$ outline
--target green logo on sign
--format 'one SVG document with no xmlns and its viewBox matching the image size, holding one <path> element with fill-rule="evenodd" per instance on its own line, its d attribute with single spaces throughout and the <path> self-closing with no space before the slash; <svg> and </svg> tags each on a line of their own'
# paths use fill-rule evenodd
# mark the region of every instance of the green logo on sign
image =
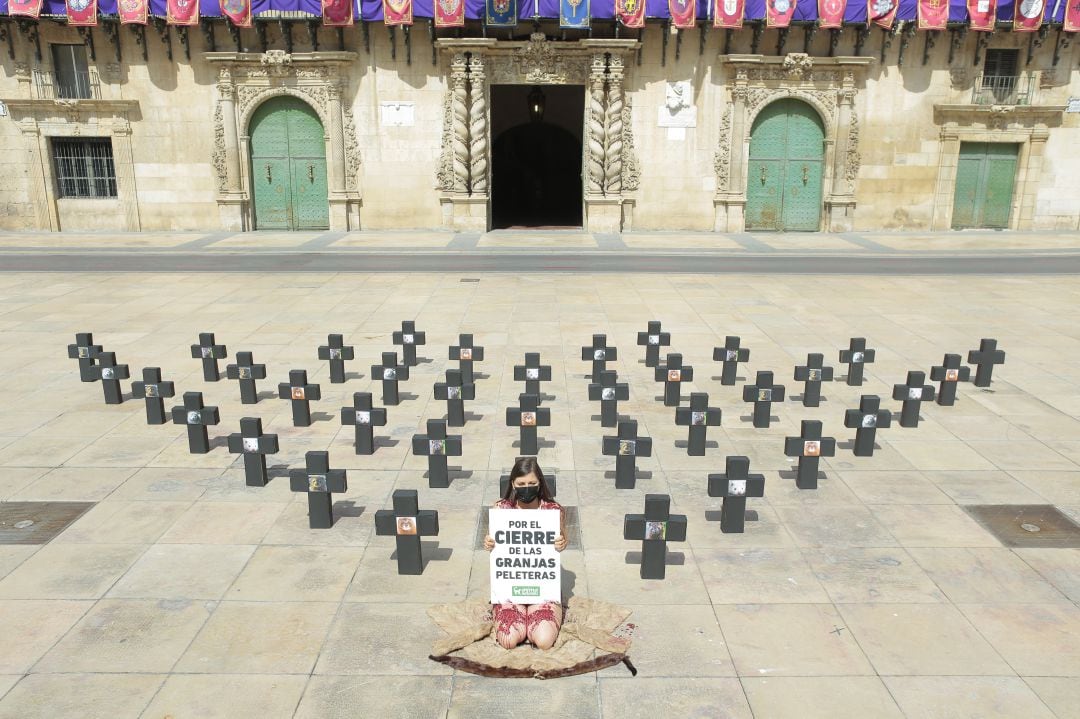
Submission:
<svg viewBox="0 0 1080 719">
<path fill-rule="evenodd" d="M 516 597 L 536 597 L 540 596 L 540 587 L 536 586 L 513 586 L 512 591 L 512 595 Z"/>
</svg>

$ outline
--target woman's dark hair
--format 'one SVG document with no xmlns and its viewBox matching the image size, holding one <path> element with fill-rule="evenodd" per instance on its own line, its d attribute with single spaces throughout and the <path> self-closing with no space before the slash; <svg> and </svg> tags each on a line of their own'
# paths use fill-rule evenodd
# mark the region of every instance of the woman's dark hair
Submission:
<svg viewBox="0 0 1080 719">
<path fill-rule="evenodd" d="M 543 473 L 535 457 L 529 456 L 517 457 L 510 473 L 506 489 L 501 497 L 508 500 L 512 499 L 514 492 L 514 479 L 534 473 L 539 481 L 540 491 L 540 498 L 545 501 L 555 501 L 547 484 Z"/>
</svg>

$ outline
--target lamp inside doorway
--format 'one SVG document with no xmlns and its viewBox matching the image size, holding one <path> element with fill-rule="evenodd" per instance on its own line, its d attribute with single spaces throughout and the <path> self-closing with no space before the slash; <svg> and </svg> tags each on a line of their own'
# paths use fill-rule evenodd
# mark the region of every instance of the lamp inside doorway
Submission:
<svg viewBox="0 0 1080 719">
<path fill-rule="evenodd" d="M 528 96 L 528 103 L 529 115 L 532 122 L 542 122 L 545 108 L 545 96 L 542 90 L 539 86 L 535 86 Z"/>
</svg>

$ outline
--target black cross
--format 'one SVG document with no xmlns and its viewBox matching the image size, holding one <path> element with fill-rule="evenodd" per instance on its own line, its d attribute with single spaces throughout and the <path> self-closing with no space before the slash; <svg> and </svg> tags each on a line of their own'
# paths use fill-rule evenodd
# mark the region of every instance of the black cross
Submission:
<svg viewBox="0 0 1080 719">
<path fill-rule="evenodd" d="M 509 407 L 506 411 L 506 426 L 519 428 L 520 453 L 524 455 L 537 455 L 539 451 L 537 436 L 537 426 L 550 426 L 550 409 L 539 409 L 539 399 L 537 395 L 519 394 L 519 407 Z"/>
<path fill-rule="evenodd" d="M 436 399 L 445 400 L 447 404 L 447 422 L 450 427 L 461 427 L 465 425 L 465 419 L 464 400 L 475 400 L 475 385 L 470 382 L 466 383 L 463 379 L 461 370 L 450 369 L 445 371 L 446 378 L 444 382 L 438 382 L 434 384 L 434 395 Z"/>
<path fill-rule="evenodd" d="M 607 345 L 607 339 L 605 334 L 592 334 L 592 345 L 582 347 L 581 354 L 581 360 L 592 361 L 592 370 L 589 376 L 595 381 L 598 377 L 600 372 L 606 370 L 606 361 L 614 361 L 618 359 L 616 347 Z"/>
<path fill-rule="evenodd" d="M 318 358 L 329 362 L 331 383 L 342 383 L 346 381 L 345 376 L 344 361 L 354 359 L 354 347 L 343 345 L 343 336 L 339 334 L 328 334 L 328 344 L 318 348 Z"/>
<path fill-rule="evenodd" d="M 875 359 L 875 349 L 866 349 L 866 339 L 861 337 L 850 338 L 849 349 L 839 351 L 839 361 L 848 365 L 848 370 L 846 382 L 849 386 L 862 386 L 864 365 L 873 363 Z"/>
<path fill-rule="evenodd" d="M 997 339 L 982 338 L 979 349 L 969 351 L 967 362 L 977 366 L 976 375 L 973 384 L 977 387 L 990 387 L 994 366 L 1003 364 L 1005 360 L 1005 354 L 1003 350 L 997 349 Z"/>
<path fill-rule="evenodd" d="M 94 378 L 101 380 L 104 396 L 105 404 L 122 404 L 123 396 L 119 380 L 130 378 L 128 365 L 117 365 L 115 359 L 115 352 L 101 352 L 98 356 L 98 364 L 91 368 Z"/>
<path fill-rule="evenodd" d="M 737 336 L 726 336 L 724 346 L 714 348 L 713 359 L 723 363 L 721 385 L 735 385 L 736 379 L 738 364 L 747 362 L 750 355 L 750 349 L 740 347 L 741 338 Z"/>
<path fill-rule="evenodd" d="M 172 407 L 172 415 L 173 423 L 179 425 L 186 425 L 190 454 L 204 454 L 210 451 L 207 426 L 219 424 L 219 414 L 217 406 L 204 407 L 201 392 L 185 392 L 183 396 L 183 407 Z"/>
<path fill-rule="evenodd" d="M 599 373 L 598 379 L 588 385 L 588 398 L 592 401 L 600 401 L 601 409 L 601 427 L 616 427 L 618 419 L 618 401 L 629 400 L 629 383 L 617 383 L 617 372 L 613 370 L 604 370 Z"/>
<path fill-rule="evenodd" d="M 367 392 L 354 392 L 353 397 L 354 403 L 352 407 L 343 407 L 341 411 L 341 422 L 343 426 L 355 425 L 355 454 L 360 455 L 371 455 L 375 452 L 373 430 L 374 426 L 385 426 L 387 422 L 386 408 L 373 408 L 371 394 Z"/>
<path fill-rule="evenodd" d="M 244 463 L 246 486 L 265 486 L 268 481 L 267 475 L 266 454 L 274 454 L 279 451 L 278 434 L 263 434 L 260 418 L 245 417 L 240 420 L 241 433 L 235 433 L 228 436 L 228 449 L 231 454 L 242 454 Z"/>
<path fill-rule="evenodd" d="M 91 382 L 96 381 L 97 377 L 92 370 L 96 359 L 102 351 L 102 346 L 93 344 L 92 333 L 77 333 L 75 344 L 68 345 L 68 357 L 78 360 L 81 382 Z"/>
<path fill-rule="evenodd" d="M 446 430 L 447 424 L 445 420 L 427 420 L 427 433 L 414 435 L 412 439 L 412 451 L 415 456 L 428 456 L 428 470 L 429 488 L 444 488 L 449 487 L 449 479 L 447 465 L 447 456 L 462 456 L 462 436 L 448 436 Z"/>
<path fill-rule="evenodd" d="M 819 460 L 822 456 L 828 457 L 835 456 L 836 443 L 834 437 L 822 437 L 822 422 L 815 420 L 801 420 L 801 430 L 799 436 L 785 438 L 784 452 L 787 457 L 798 457 L 796 480 L 796 486 L 800 489 L 816 489 L 818 480 Z"/>
<path fill-rule="evenodd" d="M 201 359 L 204 379 L 207 383 L 219 381 L 220 377 L 217 360 L 227 358 L 227 350 L 225 345 L 216 344 L 214 333 L 199 333 L 199 343 L 191 345 L 191 357 L 197 359 Z"/>
<path fill-rule="evenodd" d="M 744 533 L 746 502 L 747 497 L 763 497 L 765 479 L 763 474 L 749 474 L 749 458 L 745 456 L 727 456 L 724 474 L 708 474 L 708 497 L 723 497 L 721 512 L 721 531 L 725 533 Z"/>
<path fill-rule="evenodd" d="M 156 367 L 147 367 L 142 370 L 142 381 L 132 382 L 132 393 L 134 398 L 144 397 L 147 423 L 151 425 L 159 425 L 166 423 L 166 418 L 163 399 L 174 397 L 174 383 L 170 381 L 166 382 L 161 380 L 161 369 Z"/>
<path fill-rule="evenodd" d="M 681 400 L 681 383 L 693 381 L 693 367 L 683 364 L 682 353 L 669 353 L 666 358 L 666 362 L 657 366 L 654 371 L 655 381 L 664 383 L 664 406 L 678 407 Z"/>
<path fill-rule="evenodd" d="M 347 491 L 347 478 L 345 469 L 333 470 L 329 469 L 328 451 L 310 451 L 305 454 L 305 468 L 290 470 L 290 489 L 295 492 L 306 492 L 308 497 L 309 528 L 331 528 L 333 524 L 332 503 L 332 493 L 342 493 Z"/>
<path fill-rule="evenodd" d="M 783 402 L 785 398 L 785 386 L 773 384 L 773 371 L 757 371 L 754 385 L 744 385 L 743 392 L 743 401 L 754 403 L 752 422 L 755 428 L 769 428 L 771 421 L 771 402 Z"/>
<path fill-rule="evenodd" d="M 640 456 L 651 457 L 652 441 L 651 437 L 637 436 L 637 420 L 628 420 L 618 422 L 617 437 L 605 436 L 602 440 L 602 455 L 616 457 L 616 488 L 633 489 L 636 482 L 636 458 Z"/>
<path fill-rule="evenodd" d="M 708 426 L 720 426 L 722 418 L 722 409 L 708 407 L 709 397 L 707 393 L 691 392 L 689 407 L 680 407 L 676 409 L 675 422 L 677 426 L 689 426 L 687 454 L 691 456 L 704 456 L 706 452 L 706 434 Z"/>
<path fill-rule="evenodd" d="M 877 430 L 889 427 L 891 423 L 891 412 L 879 408 L 880 398 L 875 395 L 861 395 L 859 409 L 850 409 L 845 412 L 845 428 L 857 428 L 854 446 L 854 455 L 859 456 L 873 456 L 875 435 Z"/>
<path fill-rule="evenodd" d="M 958 382 L 965 382 L 970 380 L 970 367 L 961 367 L 961 356 L 957 354 L 945 354 L 942 365 L 932 367 L 930 376 L 932 381 L 940 382 L 936 398 L 936 403 L 942 406 L 953 406 L 955 402 Z"/>
<path fill-rule="evenodd" d="M 435 536 L 439 534 L 438 512 L 434 510 L 418 510 L 418 491 L 399 489 L 392 494 L 393 510 L 378 510 L 375 514 L 376 534 L 380 536 L 395 536 L 398 573 L 408 575 L 421 575 L 423 568 L 421 542 L 421 536 Z"/>
<path fill-rule="evenodd" d="M 242 404 L 254 404 L 258 402 L 258 397 L 255 379 L 266 379 L 266 369 L 264 364 L 254 364 L 252 352 L 237 352 L 236 357 L 236 364 L 230 364 L 226 366 L 226 375 L 228 379 L 239 380 Z"/>
<path fill-rule="evenodd" d="M 902 401 L 901 419 L 899 423 L 901 427 L 911 428 L 918 427 L 920 417 L 919 413 L 921 402 L 934 400 L 935 394 L 934 386 L 925 384 L 926 379 L 924 371 L 908 371 L 906 384 L 894 384 L 893 389 L 892 399 Z"/>
<path fill-rule="evenodd" d="M 637 336 L 637 344 L 646 347 L 646 352 L 645 365 L 648 367 L 655 367 L 659 364 L 660 348 L 670 346 L 671 342 L 670 333 L 661 331 L 661 321 L 649 321 L 645 332 L 639 332 Z"/>
<path fill-rule="evenodd" d="M 796 366 L 794 370 L 794 380 L 804 382 L 802 402 L 805 407 L 817 407 L 820 403 L 821 382 L 832 382 L 834 377 L 834 369 L 823 365 L 823 353 L 810 353 L 807 357 L 807 364 L 803 366 Z"/>
<path fill-rule="evenodd" d="M 687 519 L 685 515 L 670 515 L 670 496 L 661 494 L 645 494 L 645 514 L 627 514 L 624 518 L 624 540 L 642 540 L 642 558 L 640 568 L 641 579 L 664 579 L 666 574 L 666 542 L 671 541 L 686 541 Z"/>
<path fill-rule="evenodd" d="M 417 345 L 426 345 L 426 333 L 416 331 L 414 321 L 402 321 L 402 330 L 393 332 L 392 337 L 393 344 L 402 346 L 402 358 L 403 364 L 407 367 L 415 366 L 418 364 L 417 360 L 416 349 Z M 402 379 L 407 379 L 407 377 L 402 377 Z"/>
<path fill-rule="evenodd" d="M 398 382 L 409 378 L 409 368 L 407 364 L 397 365 L 397 352 L 383 352 L 381 356 L 381 364 L 371 366 L 371 375 L 372 379 L 378 378 L 382 380 L 382 400 L 385 405 L 394 406 L 399 404 Z"/>
<path fill-rule="evenodd" d="M 474 384 L 474 369 L 473 362 L 484 361 L 484 347 L 473 345 L 473 334 L 459 334 L 459 345 L 449 347 L 449 359 L 459 361 L 459 367 L 464 384 Z"/>
<path fill-rule="evenodd" d="M 297 427 L 306 427 L 311 425 L 310 401 L 321 399 L 321 389 L 319 384 L 308 384 L 306 370 L 289 370 L 289 383 L 279 383 L 279 398 L 291 401 L 293 425 Z"/>
<path fill-rule="evenodd" d="M 514 366 L 514 381 L 525 381 L 525 394 L 541 395 L 540 383 L 550 381 L 552 376 L 550 365 L 540 365 L 540 354 L 536 352 L 527 352 L 525 356 L 525 364 Z"/>
</svg>

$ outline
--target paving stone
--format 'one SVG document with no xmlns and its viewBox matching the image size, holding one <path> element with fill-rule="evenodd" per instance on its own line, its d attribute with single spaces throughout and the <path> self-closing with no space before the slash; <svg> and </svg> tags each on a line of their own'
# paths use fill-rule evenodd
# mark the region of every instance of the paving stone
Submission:
<svg viewBox="0 0 1080 719">
<path fill-rule="evenodd" d="M 27 599 L 95 599 L 101 597 L 146 549 L 145 545 L 85 545 L 53 543 L 40 549 L 0 581 L 0 598 Z"/>
<path fill-rule="evenodd" d="M 814 574 L 834 603 L 895 602 L 922 603 L 936 603 L 945 601 L 945 596 L 926 573 L 904 549 L 845 548 L 839 549 L 804 550 L 804 555 Z"/>
<path fill-rule="evenodd" d="M 363 707 L 365 713 L 385 719 L 444 719 L 450 701 L 451 677 L 407 676 L 383 676 L 312 676 L 296 709 L 295 719 L 354 719 L 358 707 Z"/>
<path fill-rule="evenodd" d="M 638 719 L 661 716 L 720 716 L 733 719 L 750 719 L 753 715 L 741 685 L 737 679 L 723 678 L 707 678 L 655 679 L 639 677 L 631 678 L 609 677 L 606 672 L 599 675 L 599 692 L 604 716 Z"/>
<path fill-rule="evenodd" d="M 292 716 L 309 677 L 302 675 L 177 675 L 169 676 L 142 715 L 146 717 L 198 717 L 202 719 L 233 719 L 237 717 L 277 717 Z"/>
<path fill-rule="evenodd" d="M 337 547 L 303 547 L 263 546 L 258 548 L 227 592 L 226 599 L 233 600 L 289 602 L 299 601 L 334 602 L 340 601 L 359 564 L 364 552 L 363 548 Z"/>
<path fill-rule="evenodd" d="M 60 717 L 78 717 L 82 719 L 113 719 L 138 716 L 162 683 L 165 677 L 160 674 L 65 673 L 61 674 L 34 674 L 23 677 L 0 701 L 0 716 L 18 717 L 22 719 L 56 719 Z"/>
<path fill-rule="evenodd" d="M 998 547 L 1002 544 L 988 532 L 981 527 L 958 507 L 951 505 L 876 505 L 871 508 L 875 517 L 904 547 Z"/>
<path fill-rule="evenodd" d="M 741 680 L 755 717 L 801 717 L 805 719 L 863 719 L 870 717 L 885 719 L 901 719 L 904 715 L 897 706 L 884 683 L 877 677 L 745 677 Z"/>
<path fill-rule="evenodd" d="M 1015 672 L 1023 676 L 1065 676 L 1080 677 L 1080 608 L 1073 604 L 960 604 L 960 609 L 975 628 L 1009 663 Z"/>
<path fill-rule="evenodd" d="M 964 717 L 1030 717 L 1034 719 L 1050 719 L 1054 716 L 1025 683 L 1015 676 L 994 676 L 920 677 L 895 676 L 882 678 L 905 715 L 938 719 L 960 719 Z"/>
<path fill-rule="evenodd" d="M 256 548 L 254 545 L 179 545 L 158 544 L 150 547 L 112 587 L 106 595 L 113 598 L 146 599 L 191 599 L 216 600 L 221 598 L 249 560 Z"/>
<path fill-rule="evenodd" d="M 1075 677 L 1024 677 L 1023 681 L 1027 684 L 1058 719 L 1075 719 L 1080 716 L 1080 684 Z"/>
<path fill-rule="evenodd" d="M 449 667 L 428 659 L 434 639 L 445 635 L 425 615 L 428 604 L 441 602 L 439 598 L 433 597 L 423 603 L 345 603 L 341 607 L 322 648 L 314 673 L 333 675 L 448 675 L 453 672 Z M 389 632 L 386 627 L 408 627 L 405 632 Z"/>
<path fill-rule="evenodd" d="M 21 674 L 29 671 L 35 662 L 86 613 L 93 603 L 88 601 L 41 600 L 0 600 L 0 674 Z"/>
<path fill-rule="evenodd" d="M 695 549 L 695 554 L 710 597 L 714 604 L 731 604 L 828 603 L 829 597 L 801 552 L 794 549 L 749 548 L 745 549 Z"/>
<path fill-rule="evenodd" d="M 953 603 L 1036 603 L 1066 601 L 1066 596 L 1039 575 L 1012 550 L 1004 548 L 913 548 L 908 551 Z"/>
<path fill-rule="evenodd" d="M 711 605 L 683 605 L 675 613 L 668 608 L 646 605 L 626 606 L 634 612 L 626 621 L 635 625 L 630 656 L 641 677 L 670 677 L 674 678 L 735 676 L 735 670 Z"/>
<path fill-rule="evenodd" d="M 506 716 L 508 707 L 542 707 L 545 714 L 573 719 L 600 718 L 600 711 L 596 696 L 596 680 L 590 675 L 566 678 L 555 681 L 539 682 L 533 679 L 501 679 L 496 682 L 486 678 L 467 675 L 454 677 L 453 691 L 446 715 L 447 719 L 500 719 Z M 621 713 L 615 716 L 629 716 Z"/>
</svg>

